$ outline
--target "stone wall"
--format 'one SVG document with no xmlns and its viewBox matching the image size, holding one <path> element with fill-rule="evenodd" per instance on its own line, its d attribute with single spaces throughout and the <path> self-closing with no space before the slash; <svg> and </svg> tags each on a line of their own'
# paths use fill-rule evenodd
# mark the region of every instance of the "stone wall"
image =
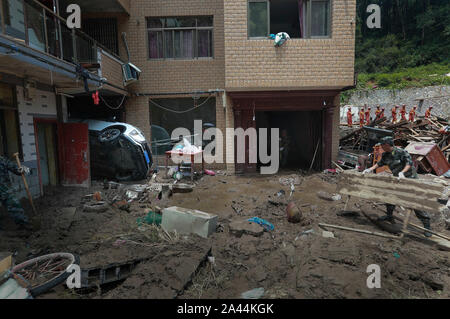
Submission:
<svg viewBox="0 0 450 319">
<path fill-rule="evenodd" d="M 357 91 L 351 95 L 350 99 L 347 105 L 362 107 L 366 104 L 371 107 L 372 117 L 375 116 L 375 111 L 377 104 L 385 108 L 385 114 L 389 118 L 391 118 L 391 110 L 394 105 L 406 104 L 408 112 L 413 106 L 417 105 L 418 107 L 416 114 L 422 117 L 429 106 L 433 106 L 432 114 L 441 117 L 446 118 L 450 118 L 450 86 L 430 86 L 432 87 L 416 88 L 411 88 L 400 90 L 383 90 L 361 91 Z M 346 119 L 341 117 L 341 122 L 346 124 Z M 344 111 L 344 117 L 347 115 Z M 422 98 L 424 102 L 420 102 Z"/>
</svg>

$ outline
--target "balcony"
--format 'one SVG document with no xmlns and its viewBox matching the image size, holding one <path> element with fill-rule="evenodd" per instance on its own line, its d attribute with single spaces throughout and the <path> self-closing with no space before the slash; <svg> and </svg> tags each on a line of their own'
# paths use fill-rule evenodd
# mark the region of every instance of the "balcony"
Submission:
<svg viewBox="0 0 450 319">
<path fill-rule="evenodd" d="M 77 4 L 81 7 L 83 12 L 88 13 L 95 13 L 99 12 L 106 13 L 104 12 L 111 13 L 125 13 L 130 14 L 130 4 L 131 0 L 94 0 L 96 1 L 90 0 L 59 0 L 60 8 L 66 8 L 70 4 Z"/>
<path fill-rule="evenodd" d="M 74 93 L 82 93 L 83 85 L 78 81 L 77 64 L 89 69 L 89 89 L 94 90 L 100 86 L 115 93 L 125 94 L 123 82 L 122 66 L 123 62 L 114 54 L 86 34 L 76 29 L 68 29 L 66 20 L 53 12 L 36 0 L 0 0 L 0 69 L 4 72 L 13 74 L 17 76 L 31 78 Z M 101 77 L 107 79 L 102 81 Z"/>
</svg>

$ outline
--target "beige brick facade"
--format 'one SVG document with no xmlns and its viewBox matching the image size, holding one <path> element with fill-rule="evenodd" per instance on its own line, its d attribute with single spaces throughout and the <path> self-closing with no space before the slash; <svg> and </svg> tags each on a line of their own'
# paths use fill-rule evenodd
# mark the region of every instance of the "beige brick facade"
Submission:
<svg viewBox="0 0 450 319">
<path fill-rule="evenodd" d="M 332 16 L 331 39 L 292 39 L 279 49 L 273 46 L 273 40 L 265 39 L 247 39 L 247 0 L 195 0 L 191 1 L 173 0 L 134 0 L 129 2 L 128 14 L 107 14 L 103 16 L 117 16 L 119 26 L 119 34 L 126 32 L 132 62 L 142 70 L 141 78 L 137 83 L 129 86 L 130 92 L 149 94 L 186 92 L 186 95 L 176 95 L 163 97 L 190 97 L 187 92 L 219 89 L 229 91 L 327 90 L 339 91 L 354 84 L 354 57 L 356 6 L 356 0 L 332 0 Z M 200 15 L 214 15 L 214 57 L 209 59 L 179 60 L 148 60 L 147 30 L 146 17 L 184 16 L 197 16 Z M 126 121 L 137 126 L 150 138 L 149 97 L 131 97 L 127 102 Z M 227 96 L 225 109 L 223 105 L 222 92 L 216 95 L 216 126 L 225 133 L 225 127 L 234 127 L 233 100 Z M 332 131 L 332 159 L 337 157 L 339 142 L 338 126 L 339 122 L 339 94 L 334 99 L 335 110 Z M 127 59 L 121 38 L 119 49 L 121 58 Z M 234 164 L 226 164 L 227 171 L 234 172 Z M 226 140 L 224 146 L 232 147 L 232 140 Z M 232 154 L 226 154 L 224 149 L 224 155 L 232 158 Z"/>
<path fill-rule="evenodd" d="M 356 0 L 332 0 L 332 23 L 330 39 L 291 39 L 278 49 L 273 46 L 273 40 L 265 39 L 247 39 L 247 0 L 227 0 L 224 7 L 225 23 L 225 70 L 226 88 L 232 90 L 245 90 L 252 89 L 256 90 L 275 89 L 316 89 L 339 88 L 354 85 L 354 35 L 356 16 Z"/>
</svg>

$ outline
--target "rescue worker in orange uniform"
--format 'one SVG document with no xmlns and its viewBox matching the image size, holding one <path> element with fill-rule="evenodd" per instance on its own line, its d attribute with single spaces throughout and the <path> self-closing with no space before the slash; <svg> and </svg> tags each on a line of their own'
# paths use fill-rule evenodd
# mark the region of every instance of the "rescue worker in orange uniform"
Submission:
<svg viewBox="0 0 450 319">
<path fill-rule="evenodd" d="M 392 123 L 396 123 L 397 121 L 397 105 L 395 105 L 391 112 L 392 112 Z"/>
<path fill-rule="evenodd" d="M 415 117 L 417 106 L 414 106 L 413 109 L 410 110 L 409 115 L 409 120 L 410 122 L 414 122 L 415 121 Z"/>
<path fill-rule="evenodd" d="M 369 106 L 367 110 L 365 113 L 365 117 L 366 125 L 370 125 L 371 118 L 370 117 L 371 108 Z"/>
<path fill-rule="evenodd" d="M 430 118 L 431 116 L 431 111 L 433 107 L 431 106 L 426 110 L 425 114 L 425 118 Z"/>
<path fill-rule="evenodd" d="M 352 127 L 353 123 L 352 117 L 353 115 L 351 111 L 351 108 L 348 108 L 347 115 L 347 119 L 348 127 Z"/>
<path fill-rule="evenodd" d="M 403 121 L 405 120 L 406 122 L 406 106 L 407 105 L 403 104 L 401 109 L 400 112 L 401 116 L 401 120 Z"/>
<path fill-rule="evenodd" d="M 359 113 L 359 117 L 360 127 L 363 127 L 364 125 L 364 121 L 365 117 L 364 108 L 361 108 L 360 112 Z"/>
<path fill-rule="evenodd" d="M 386 116 L 384 114 L 385 108 L 382 108 L 380 114 L 380 119 L 384 118 Z"/>
<path fill-rule="evenodd" d="M 380 117 L 380 112 L 381 114 L 380 106 L 378 105 L 375 112 L 376 117 L 375 117 L 377 121 Z"/>
</svg>

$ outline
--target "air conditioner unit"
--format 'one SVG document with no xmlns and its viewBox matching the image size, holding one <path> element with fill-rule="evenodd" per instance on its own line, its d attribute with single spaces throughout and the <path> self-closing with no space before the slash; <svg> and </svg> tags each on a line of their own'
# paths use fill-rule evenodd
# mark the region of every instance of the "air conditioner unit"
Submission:
<svg viewBox="0 0 450 319">
<path fill-rule="evenodd" d="M 124 85 L 126 86 L 139 80 L 140 74 L 142 71 L 134 65 L 131 63 L 124 63 L 122 67 L 123 71 Z"/>
</svg>

